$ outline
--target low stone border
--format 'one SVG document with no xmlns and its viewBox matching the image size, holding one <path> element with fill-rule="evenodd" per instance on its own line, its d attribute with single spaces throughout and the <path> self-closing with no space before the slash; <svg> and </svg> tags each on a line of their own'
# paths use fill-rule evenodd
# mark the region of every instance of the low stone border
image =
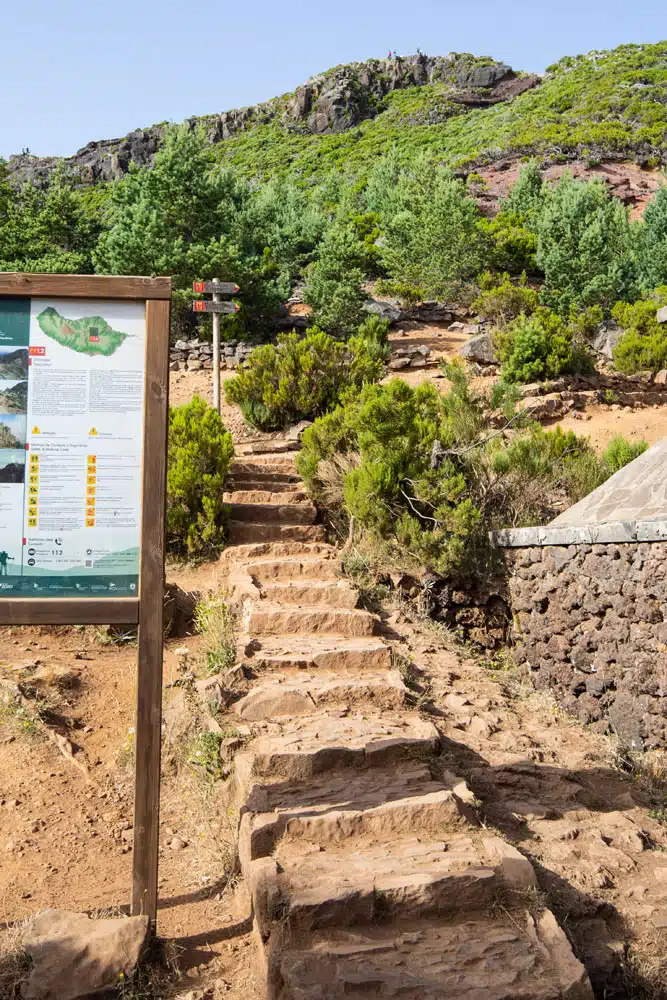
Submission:
<svg viewBox="0 0 667 1000">
<path fill-rule="evenodd" d="M 497 530 L 490 532 L 490 538 L 493 545 L 499 548 L 523 548 L 537 546 L 564 546 L 582 544 L 617 544 L 621 543 L 662 541 L 667 540 L 667 519 L 646 521 L 611 522 L 595 525 L 567 526 L 544 526 L 504 529 Z"/>
</svg>

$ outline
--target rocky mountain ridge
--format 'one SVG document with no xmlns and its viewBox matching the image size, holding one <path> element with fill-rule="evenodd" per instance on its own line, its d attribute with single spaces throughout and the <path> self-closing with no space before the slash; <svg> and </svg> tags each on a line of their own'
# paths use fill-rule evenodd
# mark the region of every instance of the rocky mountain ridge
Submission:
<svg viewBox="0 0 667 1000">
<path fill-rule="evenodd" d="M 472 108 L 484 107 L 508 101 L 540 83 L 539 76 L 515 72 L 510 66 L 489 58 L 453 53 L 445 57 L 420 54 L 403 57 L 395 57 L 339 66 L 313 77 L 290 94 L 256 105 L 207 116 L 188 118 L 187 123 L 192 129 L 202 124 L 212 145 L 222 142 L 254 126 L 277 123 L 285 133 L 321 136 L 346 132 L 383 111 L 385 98 L 392 92 L 436 84 L 441 85 L 444 106 L 428 124 L 434 124 Z M 27 154 L 11 155 L 8 165 L 10 176 L 18 183 L 29 182 L 43 184 L 52 170 L 61 163 L 84 184 L 93 184 L 121 179 L 133 163 L 139 166 L 150 165 L 163 140 L 167 122 L 144 129 L 136 130 L 121 138 L 90 142 L 69 158 L 37 157 Z"/>
</svg>

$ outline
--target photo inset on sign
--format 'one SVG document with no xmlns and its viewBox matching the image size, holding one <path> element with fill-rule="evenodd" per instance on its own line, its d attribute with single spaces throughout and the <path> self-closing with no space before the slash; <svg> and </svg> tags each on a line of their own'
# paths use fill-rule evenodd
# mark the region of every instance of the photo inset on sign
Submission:
<svg viewBox="0 0 667 1000">
<path fill-rule="evenodd" d="M 25 414 L 4 414 L 0 416 L 0 449 L 21 449 L 25 448 L 26 440 L 26 435 L 27 419 Z"/>
<path fill-rule="evenodd" d="M 28 384 L 27 380 L 14 381 L 4 380 L 0 380 L 0 414 L 26 414 L 27 408 Z"/>
<path fill-rule="evenodd" d="M 28 379 L 29 357 L 29 353 L 28 348 L 8 348 L 0 347 L 0 380 L 24 379 Z"/>
<path fill-rule="evenodd" d="M 25 458 L 26 454 L 25 450 L 4 448 L 0 450 L 0 483 L 24 483 L 25 479 Z"/>
</svg>

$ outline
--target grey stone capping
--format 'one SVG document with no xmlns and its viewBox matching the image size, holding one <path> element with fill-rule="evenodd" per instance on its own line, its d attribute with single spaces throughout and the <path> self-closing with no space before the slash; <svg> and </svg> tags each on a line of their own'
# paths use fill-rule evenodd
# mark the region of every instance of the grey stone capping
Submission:
<svg viewBox="0 0 667 1000">
<path fill-rule="evenodd" d="M 560 526 L 551 525 L 532 527 L 503 529 L 490 532 L 490 539 L 493 545 L 500 548 L 517 548 L 537 546 L 565 546 L 573 544 L 611 544 L 641 542 L 654 542 L 667 540 L 667 520 L 652 520 L 648 521 L 622 521 L 575 526 Z"/>
</svg>

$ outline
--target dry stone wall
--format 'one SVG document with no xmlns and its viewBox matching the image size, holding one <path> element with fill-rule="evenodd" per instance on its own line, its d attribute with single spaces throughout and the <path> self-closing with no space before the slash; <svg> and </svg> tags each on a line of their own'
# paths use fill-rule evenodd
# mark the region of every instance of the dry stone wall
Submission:
<svg viewBox="0 0 667 1000">
<path fill-rule="evenodd" d="M 582 721 L 604 731 L 611 727 L 627 744 L 643 750 L 667 745 L 667 541 L 649 541 L 620 544 L 588 544 L 546 545 L 507 549 L 517 659 L 530 667 L 536 687 L 553 689 L 563 707 Z"/>
<path fill-rule="evenodd" d="M 213 349 L 212 344 L 195 338 L 188 341 L 178 340 L 170 351 L 170 370 L 187 370 L 213 369 Z M 221 367 L 233 369 L 246 359 L 257 345 L 248 343 L 232 340 L 221 343 Z"/>
</svg>

